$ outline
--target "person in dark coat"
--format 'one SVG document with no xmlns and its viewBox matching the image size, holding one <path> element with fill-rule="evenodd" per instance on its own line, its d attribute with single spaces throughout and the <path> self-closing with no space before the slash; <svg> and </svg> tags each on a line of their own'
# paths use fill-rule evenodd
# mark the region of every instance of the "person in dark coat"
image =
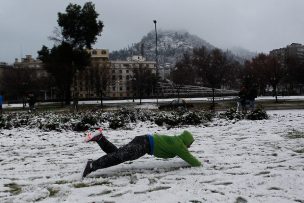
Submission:
<svg viewBox="0 0 304 203">
<path fill-rule="evenodd" d="M 246 103 L 248 91 L 246 87 L 244 86 L 242 86 L 239 93 L 239 101 L 242 112 L 245 113 L 247 111 L 246 107 Z"/>
<path fill-rule="evenodd" d="M 34 106 L 36 101 L 35 96 L 33 93 L 30 93 L 28 96 L 29 111 L 33 111 L 34 110 Z"/>
<path fill-rule="evenodd" d="M 255 107 L 255 98 L 257 98 L 257 88 L 254 86 L 253 86 L 249 89 L 247 99 L 248 99 L 249 107 L 251 111 L 254 111 Z"/>
<path fill-rule="evenodd" d="M 3 102 L 3 95 L 4 94 L 0 93 L 0 113 L 2 114 L 3 110 L 3 106 L 2 108 Z"/>
</svg>

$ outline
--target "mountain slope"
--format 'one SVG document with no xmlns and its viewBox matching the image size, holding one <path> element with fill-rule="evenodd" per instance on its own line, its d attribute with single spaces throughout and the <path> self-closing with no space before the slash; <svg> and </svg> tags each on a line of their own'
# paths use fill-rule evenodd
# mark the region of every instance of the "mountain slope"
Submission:
<svg viewBox="0 0 304 203">
<path fill-rule="evenodd" d="M 171 63 L 169 64 L 174 64 L 178 58 L 180 58 L 185 52 L 191 53 L 193 48 L 205 46 L 209 50 L 216 48 L 216 47 L 195 35 L 190 34 L 186 31 L 162 30 L 158 30 L 158 43 L 157 47 L 158 51 L 158 59 L 160 64 Z M 132 46 L 122 50 L 114 51 L 110 54 L 110 60 L 124 60 L 128 57 L 134 55 L 143 55 L 149 60 L 155 60 L 155 47 L 156 49 L 155 32 L 151 30 L 147 35 L 143 37 L 141 41 L 132 45 Z M 238 56 L 234 54 L 234 49 L 228 53 L 236 60 L 242 63 L 246 59 L 250 59 L 251 56 L 246 51 L 246 55 L 250 57 L 244 58 L 240 53 L 245 51 L 243 50 L 238 52 Z"/>
</svg>

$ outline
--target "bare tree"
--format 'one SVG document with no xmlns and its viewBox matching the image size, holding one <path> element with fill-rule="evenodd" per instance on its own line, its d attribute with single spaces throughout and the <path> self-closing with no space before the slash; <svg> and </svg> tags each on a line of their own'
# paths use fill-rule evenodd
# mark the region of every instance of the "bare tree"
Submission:
<svg viewBox="0 0 304 203">
<path fill-rule="evenodd" d="M 102 107 L 103 105 L 103 97 L 105 94 L 106 90 L 110 83 L 110 69 L 109 65 L 110 65 L 108 61 L 104 61 L 100 64 L 94 64 L 92 67 L 92 75 L 94 87 L 95 91 L 100 99 L 101 105 Z"/>
<path fill-rule="evenodd" d="M 278 102 L 277 93 L 277 88 L 282 79 L 286 74 L 286 69 L 281 65 L 276 57 L 272 56 L 268 56 L 267 65 L 265 71 L 265 75 L 266 75 L 268 80 L 267 80 L 272 87 L 273 89 L 276 100 L 276 102 Z"/>
<path fill-rule="evenodd" d="M 257 83 L 259 87 L 259 92 L 263 94 L 265 91 L 267 85 L 269 85 L 273 88 L 273 92 L 276 99 L 276 102 L 278 102 L 277 95 L 277 89 L 278 85 L 283 79 L 286 75 L 286 70 L 283 65 L 279 63 L 278 59 L 276 57 L 264 54 L 259 54 L 258 56 L 254 58 L 250 61 L 247 61 L 245 65 L 246 67 L 246 74 L 244 78 L 244 80 L 245 84 L 248 88 L 254 84 L 251 83 Z"/>
<path fill-rule="evenodd" d="M 149 69 L 148 68 L 143 66 L 143 64 L 139 63 L 137 69 L 136 67 L 133 71 L 132 86 L 140 100 L 140 104 L 141 104 L 143 96 L 150 96 L 153 91 L 154 91 L 156 83 L 155 84 L 156 79 L 156 75 Z"/>
<path fill-rule="evenodd" d="M 212 88 L 212 105 L 211 107 L 213 108 L 215 104 L 214 100 L 215 96 L 215 88 L 220 88 L 223 83 L 224 83 L 224 79 L 227 74 L 229 74 L 229 64 L 228 60 L 226 56 L 221 50 L 217 49 L 213 50 L 209 53 L 205 47 L 202 47 L 198 49 L 194 49 L 193 54 L 193 63 L 195 66 L 200 77 L 201 77 L 203 84 Z"/>
<path fill-rule="evenodd" d="M 174 86 L 178 94 L 178 100 L 180 97 L 180 89 L 185 85 L 189 85 L 194 83 L 195 74 L 192 66 L 192 62 L 189 54 L 185 53 L 187 54 L 184 54 L 182 59 L 176 63 L 175 68 L 171 73 L 171 78 L 174 84 Z"/>
<path fill-rule="evenodd" d="M 50 88 L 52 84 L 51 82 L 51 78 L 38 76 L 36 70 L 31 69 L 27 68 L 5 68 L 3 71 L 3 76 L 1 82 L 2 86 L 5 91 L 8 98 L 12 100 L 23 100 L 26 94 L 30 92 L 37 94 L 39 94 L 41 90 L 45 91 Z"/>
</svg>

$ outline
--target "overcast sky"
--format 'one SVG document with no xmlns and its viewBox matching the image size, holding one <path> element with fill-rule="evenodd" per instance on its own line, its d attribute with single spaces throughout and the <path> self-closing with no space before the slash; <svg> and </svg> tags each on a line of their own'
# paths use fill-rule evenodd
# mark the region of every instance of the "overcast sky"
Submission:
<svg viewBox="0 0 304 203">
<path fill-rule="evenodd" d="M 126 47 L 140 40 L 145 34 L 154 29 L 153 19 L 157 19 L 157 28 L 163 30 L 167 29 L 186 30 L 190 33 L 198 36 L 215 46 L 225 49 L 236 46 L 245 48 L 251 51 L 268 53 L 272 49 L 284 47 L 294 42 L 304 43 L 304 0 L 92 0 L 96 7 L 96 11 L 100 14 L 99 18 L 105 25 L 102 35 L 94 46 L 96 48 L 106 48 L 111 51 Z M 82 6 L 87 1 L 79 0 L 75 1 L 61 0 L 0 0 L 0 61 L 11 63 L 17 58 L 30 54 L 37 57 L 37 50 L 41 49 L 42 45 L 53 46 L 53 42 L 48 40 L 57 24 L 57 12 L 64 12 L 69 3 L 76 3 Z"/>
</svg>

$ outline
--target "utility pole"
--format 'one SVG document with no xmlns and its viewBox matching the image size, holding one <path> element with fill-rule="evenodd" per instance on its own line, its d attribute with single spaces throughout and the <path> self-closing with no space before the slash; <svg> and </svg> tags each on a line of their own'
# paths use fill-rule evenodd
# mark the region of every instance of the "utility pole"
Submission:
<svg viewBox="0 0 304 203">
<path fill-rule="evenodd" d="M 155 52 L 156 68 L 156 86 L 158 83 L 159 73 L 158 58 L 158 54 L 157 47 L 158 43 L 157 34 L 157 28 L 156 26 L 157 22 L 158 21 L 154 20 L 153 21 L 155 25 L 155 35 L 156 39 L 155 41 L 156 45 Z M 157 106 L 158 104 L 158 91 L 156 91 L 156 92 Z"/>
</svg>

